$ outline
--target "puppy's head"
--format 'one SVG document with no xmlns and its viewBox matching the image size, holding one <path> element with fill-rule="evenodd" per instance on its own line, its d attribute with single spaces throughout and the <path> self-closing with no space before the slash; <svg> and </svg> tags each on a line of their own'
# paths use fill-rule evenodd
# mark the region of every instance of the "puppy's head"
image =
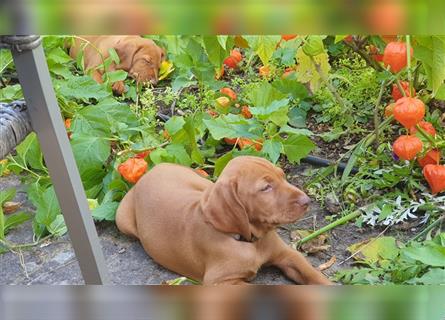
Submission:
<svg viewBox="0 0 445 320">
<path fill-rule="evenodd" d="M 260 237 L 277 226 L 293 222 L 302 217 L 309 207 L 310 199 L 304 192 L 287 182 L 283 170 L 275 166 L 270 162 L 262 158 L 247 156 L 241 156 L 230 161 L 213 187 L 204 203 L 207 205 L 203 207 L 206 220 L 219 230 L 224 232 L 240 234 L 246 239 L 250 240 L 252 235 Z"/>
<path fill-rule="evenodd" d="M 128 41 L 117 50 L 121 60 L 121 64 L 126 67 L 130 76 L 135 79 L 139 83 L 146 83 L 148 82 L 154 85 L 158 83 L 159 69 L 161 64 L 165 59 L 165 53 L 163 49 L 158 46 L 150 39 L 138 38 L 130 40 L 132 41 Z"/>
</svg>

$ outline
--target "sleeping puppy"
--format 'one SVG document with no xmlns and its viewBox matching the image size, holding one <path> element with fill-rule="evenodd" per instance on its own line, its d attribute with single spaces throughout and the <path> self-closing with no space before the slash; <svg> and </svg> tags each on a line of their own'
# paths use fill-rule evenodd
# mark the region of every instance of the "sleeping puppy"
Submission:
<svg viewBox="0 0 445 320">
<path fill-rule="evenodd" d="M 83 40 L 76 38 L 70 49 L 70 56 L 75 59 L 83 49 L 84 55 L 84 66 L 86 72 L 92 72 L 92 76 L 95 81 L 99 83 L 103 82 L 102 78 L 104 70 L 98 67 L 103 63 L 102 59 L 109 57 L 109 49 L 114 48 L 120 59 L 120 63 L 117 65 L 113 62 L 107 71 L 124 70 L 134 79 L 139 83 L 148 82 L 156 86 L 158 79 L 159 69 L 162 61 L 166 59 L 164 50 L 156 45 L 152 40 L 143 38 L 139 36 L 81 36 Z M 114 93 L 120 95 L 126 90 L 123 81 L 113 83 L 112 88 Z"/>
<path fill-rule="evenodd" d="M 202 177 L 189 168 L 174 164 L 159 164 L 144 175 L 122 200 L 116 214 L 116 224 L 121 232 L 139 239 L 147 253 L 157 262 L 172 271 L 207 284 L 238 284 L 247 282 L 254 278 L 259 268 L 264 265 L 273 265 L 278 267 L 293 281 L 304 284 L 332 284 L 327 278 L 310 264 L 302 254 L 291 248 L 280 238 L 275 229 L 280 225 L 294 222 L 303 216 L 309 207 L 310 200 L 306 194 L 286 181 L 284 171 L 265 159 L 249 156 L 240 156 L 229 162 L 215 184 Z"/>
</svg>

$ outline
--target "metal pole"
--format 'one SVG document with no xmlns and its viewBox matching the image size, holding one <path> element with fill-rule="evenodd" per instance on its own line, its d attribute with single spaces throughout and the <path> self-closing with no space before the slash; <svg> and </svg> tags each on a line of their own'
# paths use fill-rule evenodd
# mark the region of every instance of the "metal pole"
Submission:
<svg viewBox="0 0 445 320">
<path fill-rule="evenodd" d="M 95 226 L 89 209 L 79 173 L 63 123 L 47 66 L 43 49 L 40 44 L 36 49 L 19 51 L 12 49 L 13 57 L 30 116 L 32 126 L 38 137 L 44 157 L 47 166 L 63 213 L 70 237 L 84 280 L 86 284 L 108 284 L 108 273 Z"/>
</svg>

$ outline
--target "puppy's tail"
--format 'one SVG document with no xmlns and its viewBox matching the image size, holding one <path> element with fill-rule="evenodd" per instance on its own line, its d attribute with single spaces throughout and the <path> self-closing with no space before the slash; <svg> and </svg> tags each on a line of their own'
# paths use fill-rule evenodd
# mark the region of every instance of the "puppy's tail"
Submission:
<svg viewBox="0 0 445 320">
<path fill-rule="evenodd" d="M 138 235 L 136 221 L 136 217 L 134 209 L 134 188 L 132 188 L 124 197 L 121 202 L 117 210 L 116 215 L 116 224 L 118 228 L 121 232 L 125 234 L 133 237 L 138 238 Z"/>
</svg>

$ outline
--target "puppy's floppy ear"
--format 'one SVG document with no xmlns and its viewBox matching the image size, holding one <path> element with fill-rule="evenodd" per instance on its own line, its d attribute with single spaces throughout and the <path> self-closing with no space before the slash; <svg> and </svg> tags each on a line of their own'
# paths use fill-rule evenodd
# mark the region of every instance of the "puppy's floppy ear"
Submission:
<svg viewBox="0 0 445 320">
<path fill-rule="evenodd" d="M 229 179 L 223 179 L 219 180 L 215 183 L 206 199 L 203 199 L 203 203 L 202 207 L 205 221 L 211 224 L 216 229 L 222 232 L 229 233 L 239 234 L 249 241 L 251 240 L 251 231 L 247 212 L 238 195 L 237 189 L 238 185 L 236 179 L 233 178 Z"/>
<path fill-rule="evenodd" d="M 133 59 L 135 54 L 140 48 L 140 43 L 136 41 L 126 41 L 120 40 L 122 41 L 117 42 L 114 48 L 120 59 L 120 62 L 119 67 L 128 72 L 130 70 L 133 63 Z"/>
</svg>

